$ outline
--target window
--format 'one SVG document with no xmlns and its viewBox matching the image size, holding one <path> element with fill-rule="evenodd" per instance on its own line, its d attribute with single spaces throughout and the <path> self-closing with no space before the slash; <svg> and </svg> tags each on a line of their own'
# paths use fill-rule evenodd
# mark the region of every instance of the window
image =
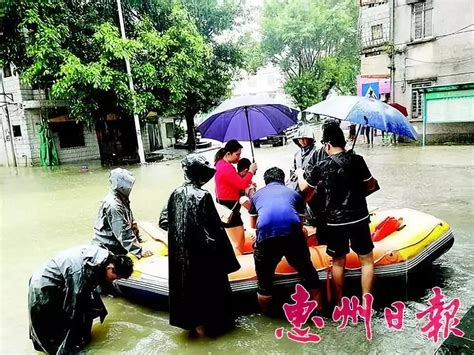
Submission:
<svg viewBox="0 0 474 355">
<path fill-rule="evenodd" d="M 368 57 L 377 56 L 382 54 L 382 51 L 380 50 L 374 50 L 376 51 L 371 51 L 363 54 L 365 55 L 363 56 Z"/>
<path fill-rule="evenodd" d="M 382 4 L 387 2 L 387 0 L 359 0 L 360 6 L 366 6 L 373 7 L 379 4 Z"/>
<path fill-rule="evenodd" d="M 12 75 L 12 73 L 10 64 L 7 64 L 4 68 L 3 66 L 3 71 L 5 79 L 7 77 L 13 76 Z"/>
<path fill-rule="evenodd" d="M 13 136 L 16 137 L 20 137 L 22 136 L 21 129 L 20 125 L 12 125 L 13 132 Z"/>
<path fill-rule="evenodd" d="M 415 119 L 421 119 L 422 117 L 422 109 L 423 105 L 422 98 L 422 92 L 421 88 L 429 87 L 433 84 L 429 81 L 425 82 L 421 82 L 412 84 L 412 118 Z"/>
<path fill-rule="evenodd" d="M 427 0 L 424 2 L 420 2 L 413 4 L 412 13 L 412 40 L 418 40 L 427 38 L 432 37 L 433 33 L 432 13 L 433 11 L 433 0 Z"/>
<path fill-rule="evenodd" d="M 167 138 L 174 138 L 174 124 L 172 123 L 165 123 L 166 135 Z"/>
<path fill-rule="evenodd" d="M 376 24 L 378 25 L 371 26 L 372 40 L 379 40 L 383 38 L 383 29 L 382 24 Z"/>
<path fill-rule="evenodd" d="M 70 122 L 63 122 L 51 123 L 51 127 L 52 131 L 57 133 L 59 140 L 60 148 L 65 148 L 84 147 L 85 145 L 83 124 L 74 121 Z"/>
</svg>

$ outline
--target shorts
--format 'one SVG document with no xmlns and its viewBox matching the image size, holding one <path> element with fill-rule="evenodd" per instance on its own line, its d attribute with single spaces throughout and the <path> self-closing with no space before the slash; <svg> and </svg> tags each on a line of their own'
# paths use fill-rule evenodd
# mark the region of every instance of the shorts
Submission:
<svg viewBox="0 0 474 355">
<path fill-rule="evenodd" d="M 320 282 L 318 274 L 312 263 L 309 250 L 303 232 L 298 234 L 289 236 L 271 237 L 260 242 L 256 243 L 254 254 L 255 266 L 258 283 L 258 293 L 261 295 L 272 295 L 275 270 L 278 264 L 284 256 L 290 265 L 297 270 L 303 280 L 302 284 L 308 290 L 318 289 L 320 286 Z"/>
<path fill-rule="evenodd" d="M 351 248 L 357 255 L 365 255 L 371 252 L 374 247 L 371 237 L 369 225 L 367 221 L 362 221 L 364 222 L 339 226 L 326 226 L 327 240 L 327 248 L 326 253 L 333 257 L 342 257 L 349 253 Z"/>
<path fill-rule="evenodd" d="M 231 219 L 228 223 L 223 223 L 223 227 L 226 228 L 230 228 L 239 226 L 243 226 L 243 222 L 241 216 L 240 210 L 241 206 L 239 202 L 238 201 L 228 200 L 217 200 L 218 203 L 229 208 L 229 209 L 233 209 L 233 213 Z"/>
</svg>

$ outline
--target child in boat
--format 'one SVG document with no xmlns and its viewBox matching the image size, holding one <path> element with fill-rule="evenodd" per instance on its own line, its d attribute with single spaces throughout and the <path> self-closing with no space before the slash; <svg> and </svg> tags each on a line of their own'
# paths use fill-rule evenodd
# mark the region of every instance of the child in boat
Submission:
<svg viewBox="0 0 474 355">
<path fill-rule="evenodd" d="M 249 185 L 245 190 L 241 191 L 240 204 L 248 210 L 250 207 L 250 197 L 255 193 L 256 189 L 256 185 L 252 180 Z M 237 171 L 240 176 L 244 177 L 247 173 L 249 170 L 251 163 L 252 162 L 248 159 L 246 158 L 242 158 L 238 161 L 237 166 Z"/>
</svg>

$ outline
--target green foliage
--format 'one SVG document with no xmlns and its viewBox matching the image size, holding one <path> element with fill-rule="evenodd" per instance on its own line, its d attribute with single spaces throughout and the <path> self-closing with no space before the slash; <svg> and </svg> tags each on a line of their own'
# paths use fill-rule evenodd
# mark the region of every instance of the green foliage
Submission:
<svg viewBox="0 0 474 355">
<path fill-rule="evenodd" d="M 266 61 L 262 50 L 262 46 L 261 42 L 254 39 L 251 33 L 247 33 L 239 39 L 238 45 L 240 46 L 243 58 L 243 67 L 247 72 L 251 74 L 255 74 L 259 68 L 263 67 Z"/>
<path fill-rule="evenodd" d="M 287 79 L 285 86 L 285 91 L 292 96 L 298 106 L 303 109 L 324 98 L 331 89 L 336 89 L 344 93 L 355 91 L 356 76 L 359 66 L 359 60 L 357 38 L 357 2 L 353 0 L 267 0 L 264 5 L 262 24 L 263 39 L 262 44 L 264 56 L 280 67 Z"/>
<path fill-rule="evenodd" d="M 184 129 L 179 125 L 175 125 L 174 128 L 174 137 L 176 141 L 181 141 L 186 135 L 186 130 Z"/>
<path fill-rule="evenodd" d="M 202 77 L 192 79 L 189 84 L 189 88 L 181 105 L 177 105 L 176 115 L 186 117 L 188 142 L 191 146 L 195 143 L 194 126 L 194 116 L 199 112 L 207 112 L 230 95 L 231 82 L 240 68 L 244 66 L 244 58 L 241 48 L 238 43 L 233 43 L 229 41 L 217 41 L 215 38 L 227 30 L 231 29 L 237 16 L 242 13 L 242 5 L 240 0 L 182 0 L 184 6 L 188 9 L 190 16 L 194 19 L 199 30 L 212 50 L 211 54 L 203 69 Z"/>
<path fill-rule="evenodd" d="M 81 1 L 77 0 L 1 0 L 6 3 L 0 12 L 5 14 L 0 27 L 6 30 L 0 38 L 0 58 L 15 63 L 25 83 L 51 88 L 53 98 L 66 102 L 72 116 L 93 126 L 95 120 L 108 114 L 131 115 L 134 109 L 141 114 L 154 111 L 161 115 L 172 115 L 192 117 L 199 111 L 207 111 L 218 103 L 229 93 L 230 83 L 237 67 L 241 66 L 243 59 L 239 47 L 229 42 L 215 42 L 216 37 L 232 27 L 236 16 L 241 13 L 241 0 L 121 0 L 128 40 L 122 39 L 118 31 L 116 0 Z M 135 92 L 130 92 L 123 58 L 130 59 Z M 187 119 L 189 131 L 194 129 L 192 120 Z"/>
<path fill-rule="evenodd" d="M 166 18 L 167 27 L 161 31 L 157 30 L 149 18 L 143 17 L 133 22 L 130 39 L 122 39 L 118 29 L 107 16 L 98 17 L 99 7 L 75 5 L 68 1 L 48 0 L 40 4 L 23 0 L 26 7 L 22 20 L 18 25 L 31 32 L 24 43 L 26 56 L 29 60 L 23 62 L 22 73 L 23 80 L 29 84 L 40 84 L 51 87 L 52 98 L 67 102 L 71 115 L 77 119 L 93 125 L 95 120 L 112 112 L 124 115 L 132 115 L 134 108 L 139 114 L 152 110 L 164 114 L 175 111 L 175 105 L 181 103 L 189 89 L 189 82 L 203 78 L 204 65 L 210 57 L 211 49 L 200 34 L 185 9 L 179 5 L 173 5 Z M 134 93 L 129 90 L 124 58 L 128 58 L 131 62 L 132 74 L 136 89 Z M 71 30 L 70 22 L 91 34 L 87 37 Z M 84 19 L 97 18 L 93 28 L 84 21 L 74 22 L 74 16 Z M 52 14 L 60 8 L 64 8 L 59 20 Z M 59 23 L 62 16 L 65 24 Z"/>
</svg>

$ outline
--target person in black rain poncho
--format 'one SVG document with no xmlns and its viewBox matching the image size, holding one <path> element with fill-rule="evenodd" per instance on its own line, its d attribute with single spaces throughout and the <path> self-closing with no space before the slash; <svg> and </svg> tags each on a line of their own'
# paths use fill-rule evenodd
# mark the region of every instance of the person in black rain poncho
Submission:
<svg viewBox="0 0 474 355">
<path fill-rule="evenodd" d="M 231 244 L 222 225 L 210 193 L 201 187 L 214 176 L 215 170 L 203 156 L 196 154 L 190 154 L 181 161 L 185 177 L 185 183 L 173 191 L 169 199 L 167 206 L 160 216 L 160 227 L 168 230 L 169 254 L 169 298 L 170 324 L 191 331 L 191 335 L 204 336 L 216 336 L 234 326 L 234 320 L 231 307 L 231 292 L 228 274 L 240 268 Z"/>
<path fill-rule="evenodd" d="M 100 317 L 101 323 L 107 314 L 105 307 L 96 289 L 99 284 L 111 282 L 119 278 L 128 278 L 133 271 L 133 264 L 130 258 L 124 255 L 114 255 L 105 249 L 92 245 L 77 247 L 63 251 L 51 259 L 33 274 L 30 280 L 28 298 L 30 325 L 30 334 L 35 350 L 45 352 L 49 354 L 65 354 L 77 352 L 90 341 L 92 323 L 95 318 Z"/>
</svg>

